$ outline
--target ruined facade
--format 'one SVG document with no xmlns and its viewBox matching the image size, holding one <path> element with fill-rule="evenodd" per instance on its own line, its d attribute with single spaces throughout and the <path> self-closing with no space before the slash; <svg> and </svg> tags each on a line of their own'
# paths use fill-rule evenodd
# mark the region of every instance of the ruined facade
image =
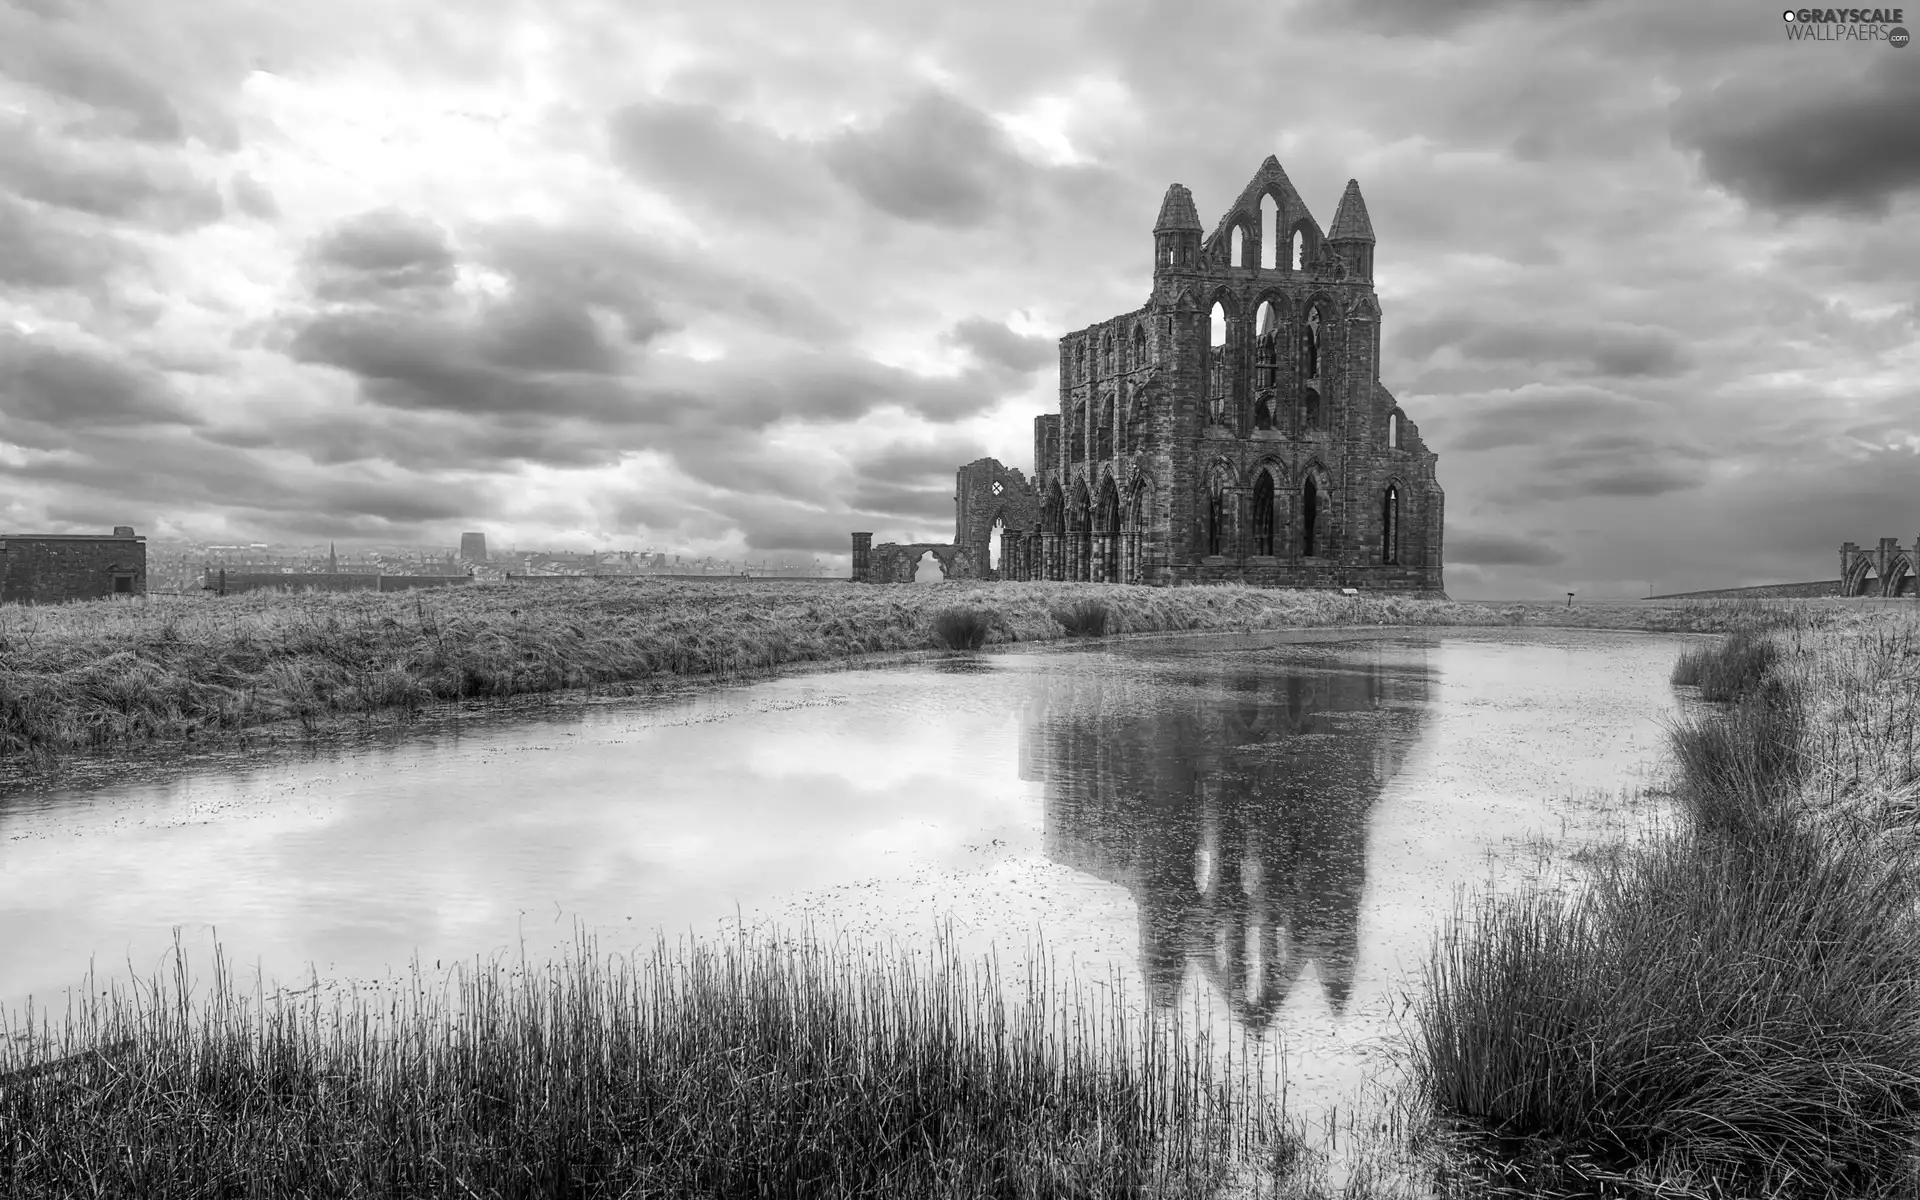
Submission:
<svg viewBox="0 0 1920 1200">
<path fill-rule="evenodd" d="M 1144 307 L 1069 334 L 1060 341 L 1058 411 L 1035 419 L 1032 481 L 988 458 L 960 470 L 956 498 L 956 539 L 950 547 L 870 545 L 870 535 L 856 534 L 853 578 L 881 582 L 909 579 L 921 553 L 946 549 L 966 577 L 1151 583 L 1243 582 L 1263 585 L 1441 593 L 1444 498 L 1435 476 L 1436 458 L 1378 376 L 1381 313 L 1373 285 L 1375 237 L 1357 182 L 1350 181 L 1325 233 L 1309 213 L 1276 159 L 1269 157 L 1210 234 L 1204 232 L 1186 187 L 1170 186 L 1153 230 L 1152 290 Z M 996 555 L 988 550 L 994 528 L 1002 530 Z"/>
<path fill-rule="evenodd" d="M 1875 548 L 1864 550 L 1852 542 L 1843 543 L 1840 551 L 1841 563 L 1840 594 L 1846 596 L 1916 597 L 1915 578 L 1916 552 L 1920 552 L 1920 538 L 1916 538 L 1914 547 L 1900 547 L 1896 538 L 1882 537 Z"/>
<path fill-rule="evenodd" d="M 145 539 L 134 534 L 132 527 L 118 526 L 111 535 L 0 534 L 0 603 L 46 604 L 121 596 L 144 596 L 148 588 Z"/>
</svg>

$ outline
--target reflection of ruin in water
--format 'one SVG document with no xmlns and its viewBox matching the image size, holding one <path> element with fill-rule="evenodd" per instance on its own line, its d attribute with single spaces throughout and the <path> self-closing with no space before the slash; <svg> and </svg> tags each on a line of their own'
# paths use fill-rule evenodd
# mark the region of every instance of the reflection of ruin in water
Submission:
<svg viewBox="0 0 1920 1200">
<path fill-rule="evenodd" d="M 1022 730 L 1022 777 L 1045 783 L 1045 851 L 1052 860 L 1129 889 L 1140 913 L 1141 967 L 1156 1006 L 1174 1002 L 1190 960 L 1198 965 L 1244 1025 L 1258 1030 L 1270 1021 L 1309 962 L 1314 964 L 1335 1015 L 1342 1013 L 1352 983 L 1371 809 L 1419 733 L 1426 709 L 1428 670 L 1422 648 L 1378 643 L 1333 651 L 1286 646 L 1219 657 L 1114 662 L 1110 672 L 1041 675 Z"/>
</svg>

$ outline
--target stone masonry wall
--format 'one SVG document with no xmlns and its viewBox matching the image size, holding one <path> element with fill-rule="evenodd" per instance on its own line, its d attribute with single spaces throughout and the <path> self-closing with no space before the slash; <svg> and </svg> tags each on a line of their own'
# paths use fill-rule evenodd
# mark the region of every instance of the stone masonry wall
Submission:
<svg viewBox="0 0 1920 1200">
<path fill-rule="evenodd" d="M 0 537 L 0 603 L 46 604 L 111 597 L 116 594 L 145 595 L 147 589 L 146 546 L 138 537 L 25 535 Z M 127 578 L 127 593 L 116 593 L 116 578 Z"/>
</svg>

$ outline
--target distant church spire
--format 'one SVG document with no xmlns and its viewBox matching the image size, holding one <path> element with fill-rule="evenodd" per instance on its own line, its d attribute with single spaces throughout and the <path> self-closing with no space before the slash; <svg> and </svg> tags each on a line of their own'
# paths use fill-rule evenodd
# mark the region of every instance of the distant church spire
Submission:
<svg viewBox="0 0 1920 1200">
<path fill-rule="evenodd" d="M 331 541 L 329 546 L 328 573 L 338 573 L 337 560 L 334 545 Z"/>
</svg>

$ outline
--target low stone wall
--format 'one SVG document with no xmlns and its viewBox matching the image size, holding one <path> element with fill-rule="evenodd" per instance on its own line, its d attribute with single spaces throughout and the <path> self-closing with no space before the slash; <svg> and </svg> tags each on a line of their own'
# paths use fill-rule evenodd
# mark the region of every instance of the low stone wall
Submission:
<svg viewBox="0 0 1920 1200">
<path fill-rule="evenodd" d="M 1687 599 L 1737 599 L 1742 598 L 1767 599 L 1811 598 L 1843 595 L 1841 580 L 1831 580 L 1802 583 L 1761 585 L 1748 587 L 1680 593 L 1649 597 L 1654 600 Z"/>
<path fill-rule="evenodd" d="M 795 576 L 730 574 L 722 573 L 691 574 L 649 572 L 638 574 L 564 575 L 529 575 L 522 573 L 507 573 L 505 580 L 513 584 L 553 584 L 602 580 L 640 581 L 656 580 L 728 582 L 759 582 L 846 583 L 848 579 L 838 576 Z"/>
<path fill-rule="evenodd" d="M 203 586 L 205 590 L 235 594 L 258 590 L 313 591 L 334 592 L 362 590 L 392 592 L 421 588 L 465 585 L 473 582 L 469 576 L 384 575 L 371 573 L 293 573 L 227 572 L 223 577 L 218 570 L 208 572 Z"/>
</svg>

